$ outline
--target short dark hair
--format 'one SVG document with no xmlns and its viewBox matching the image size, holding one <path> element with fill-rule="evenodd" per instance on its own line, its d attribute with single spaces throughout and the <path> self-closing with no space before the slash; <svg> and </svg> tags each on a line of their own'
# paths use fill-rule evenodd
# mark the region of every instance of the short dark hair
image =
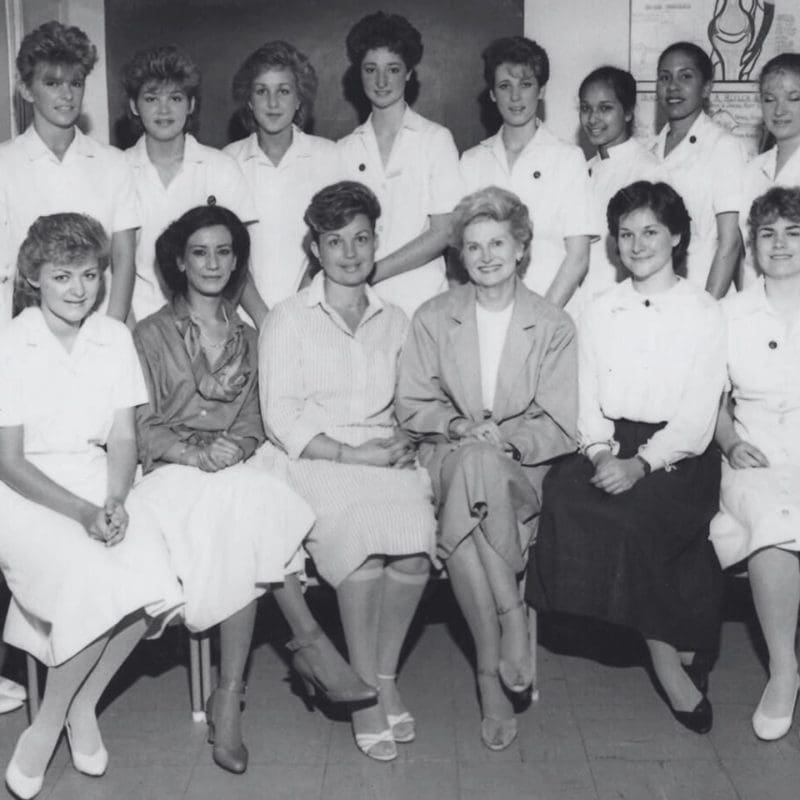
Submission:
<svg viewBox="0 0 800 800">
<path fill-rule="evenodd" d="M 800 224 L 800 186 L 788 187 L 776 186 L 771 188 L 764 194 L 756 198 L 750 208 L 747 221 L 749 242 L 754 247 L 758 228 L 766 224 L 774 223 L 779 217 Z"/>
<path fill-rule="evenodd" d="M 627 71 L 611 66 L 602 66 L 589 73 L 581 82 L 578 93 L 581 98 L 585 90 L 591 85 L 597 83 L 603 83 L 611 89 L 622 107 L 625 113 L 632 113 L 636 107 L 637 91 L 635 78 Z"/>
<path fill-rule="evenodd" d="M 527 66 L 532 70 L 540 87 L 544 86 L 548 82 L 550 73 L 549 59 L 545 50 L 536 42 L 523 36 L 515 36 L 496 39 L 487 46 L 481 55 L 484 62 L 484 76 L 487 86 L 491 89 L 494 85 L 496 69 L 503 63 Z"/>
<path fill-rule="evenodd" d="M 29 85 L 34 76 L 36 65 L 40 63 L 80 67 L 84 78 L 90 73 L 97 61 L 97 50 L 83 30 L 74 26 L 66 26 L 55 20 L 43 24 L 25 36 L 22 42 L 16 58 L 16 67 L 20 79 L 25 85 Z"/>
<path fill-rule="evenodd" d="M 368 51 L 383 47 L 401 57 L 407 69 L 411 70 L 418 65 L 422 58 L 423 48 L 421 34 L 404 16 L 379 11 L 361 18 L 350 30 L 346 39 L 346 47 L 349 60 L 354 66 L 359 67 Z"/>
<path fill-rule="evenodd" d="M 241 117 L 251 129 L 256 129 L 249 103 L 253 82 L 264 71 L 273 68 L 290 70 L 294 76 L 301 105 L 295 116 L 295 122 L 302 127 L 310 117 L 318 86 L 318 79 L 315 70 L 308 57 L 290 43 L 278 40 L 265 43 L 246 58 L 234 76 L 232 86 L 233 98 L 239 104 Z"/>
<path fill-rule="evenodd" d="M 66 212 L 38 217 L 29 228 L 18 254 L 14 301 L 17 308 L 41 304 L 40 288 L 32 285 L 31 281 L 39 282 L 42 268 L 47 263 L 65 266 L 79 264 L 91 257 L 96 258 L 101 273 L 100 290 L 98 294 L 98 302 L 102 299 L 104 288 L 103 272 L 109 264 L 109 239 L 100 222 L 88 215 L 71 212 Z"/>
<path fill-rule="evenodd" d="M 759 78 L 759 82 L 760 88 L 763 88 L 764 79 L 774 74 L 779 74 L 787 72 L 791 73 L 800 78 L 800 53 L 785 52 L 777 55 L 768 61 L 762 69 Z"/>
<path fill-rule="evenodd" d="M 314 241 L 318 242 L 321 234 L 341 229 L 347 225 L 359 214 L 367 216 L 373 229 L 381 213 L 380 203 L 374 193 L 362 183 L 351 181 L 342 181 L 323 188 L 314 195 L 304 215 L 304 219 L 310 230 Z"/>
<path fill-rule="evenodd" d="M 669 184 L 662 182 L 637 181 L 619 190 L 610 200 L 607 210 L 607 220 L 610 234 L 617 241 L 619 234 L 619 226 L 621 218 L 636 210 L 647 209 L 651 210 L 660 223 L 666 226 L 671 234 L 680 236 L 679 243 L 672 248 L 673 268 L 676 274 L 685 276 L 686 268 L 686 258 L 691 236 L 691 219 L 682 198 Z"/>
<path fill-rule="evenodd" d="M 714 69 L 713 64 L 708 54 L 700 47 L 692 42 L 680 41 L 671 44 L 663 50 L 658 59 L 657 68 L 660 68 L 662 62 L 666 57 L 674 52 L 682 52 L 689 56 L 702 76 L 705 83 L 713 80 Z"/>
<path fill-rule="evenodd" d="M 197 114 L 201 80 L 199 68 L 188 53 L 176 45 L 168 44 L 155 46 L 137 51 L 124 67 L 122 74 L 122 82 L 127 98 L 135 104 L 141 91 L 146 87 L 157 86 L 174 85 L 186 94 L 189 100 L 195 100 L 195 107 L 187 119 L 186 130 L 192 130 Z M 143 130 L 141 120 L 127 108 L 128 116 L 139 133 Z"/>
<path fill-rule="evenodd" d="M 491 219 L 500 222 L 508 222 L 512 236 L 523 248 L 523 255 L 517 267 L 517 273 L 520 277 L 524 276 L 530 262 L 530 246 L 533 235 L 533 227 L 528 208 L 516 194 L 497 186 L 488 186 L 464 197 L 454 209 L 454 229 L 453 238 L 456 248 L 461 250 L 464 244 L 463 240 L 465 228 L 476 220 Z"/>
<path fill-rule="evenodd" d="M 157 239 L 155 247 L 157 264 L 162 277 L 173 296 L 186 294 L 187 288 L 186 274 L 178 268 L 178 259 L 183 257 L 189 238 L 197 231 L 204 228 L 220 225 L 228 229 L 231 234 L 233 252 L 236 258 L 236 265 L 233 273 L 222 294 L 229 299 L 237 299 L 248 274 L 250 249 L 250 238 L 246 227 L 234 213 L 228 209 L 217 205 L 207 205 L 193 208 L 186 212 L 177 220 L 171 223 Z"/>
</svg>

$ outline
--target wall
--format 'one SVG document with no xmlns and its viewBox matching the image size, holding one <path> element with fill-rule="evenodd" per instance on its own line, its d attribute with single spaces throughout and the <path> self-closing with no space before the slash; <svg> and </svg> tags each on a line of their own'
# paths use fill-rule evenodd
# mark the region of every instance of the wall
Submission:
<svg viewBox="0 0 800 800">
<path fill-rule="evenodd" d="M 106 36 L 112 121 L 124 117 L 124 98 L 118 81 L 123 64 L 140 47 L 172 41 L 185 47 L 200 64 L 204 81 L 200 120 L 200 139 L 218 147 L 243 134 L 232 121 L 235 109 L 230 93 L 231 76 L 246 55 L 267 40 L 284 38 L 308 54 L 320 75 L 320 88 L 315 108 L 314 133 L 338 139 L 360 122 L 357 106 L 348 100 L 343 80 L 348 66 L 344 45 L 345 35 L 352 24 L 365 14 L 383 7 L 406 16 L 423 32 L 425 51 L 418 73 L 420 89 L 415 108 L 424 115 L 451 128 L 461 150 L 487 136 L 487 128 L 497 128 L 495 120 L 482 117 L 479 96 L 483 90 L 481 51 L 491 39 L 523 31 L 523 0 L 395 0 L 391 3 L 366 3 L 362 0 L 191 0 L 106 0 Z M 111 138 L 124 145 L 124 126 L 118 126 Z"/>
</svg>

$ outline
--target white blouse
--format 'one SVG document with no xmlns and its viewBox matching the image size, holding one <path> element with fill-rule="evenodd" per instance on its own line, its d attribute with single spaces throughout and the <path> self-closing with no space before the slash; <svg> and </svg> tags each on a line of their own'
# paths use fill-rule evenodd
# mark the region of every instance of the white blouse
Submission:
<svg viewBox="0 0 800 800">
<path fill-rule="evenodd" d="M 483 408 L 487 410 L 493 410 L 499 367 L 508 329 L 513 314 L 514 302 L 504 309 L 497 311 L 486 309 L 478 303 L 475 304 L 479 352 Z"/>
<path fill-rule="evenodd" d="M 667 424 L 640 448 L 640 455 L 655 469 L 671 466 L 683 458 L 701 454 L 709 444 L 715 428 L 719 401 L 725 382 L 725 329 L 722 313 L 717 302 L 703 290 L 682 279 L 666 292 L 650 295 L 638 293 L 629 279 L 595 298 L 586 308 L 579 321 L 579 438 L 585 453 L 597 446 L 607 446 L 615 453 L 620 449 L 614 438 L 614 421 L 618 419 Z"/>
</svg>

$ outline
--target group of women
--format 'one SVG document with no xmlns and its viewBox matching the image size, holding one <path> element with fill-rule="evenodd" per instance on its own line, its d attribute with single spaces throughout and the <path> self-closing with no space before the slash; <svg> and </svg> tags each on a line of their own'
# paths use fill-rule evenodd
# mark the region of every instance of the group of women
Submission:
<svg viewBox="0 0 800 800">
<path fill-rule="evenodd" d="M 94 710 L 108 682 L 142 636 L 155 636 L 176 615 L 195 632 L 220 625 L 220 679 L 206 709 L 214 760 L 225 770 L 243 772 L 249 755 L 240 735 L 245 673 L 258 597 L 270 589 L 292 632 L 292 666 L 310 694 L 349 704 L 356 746 L 370 758 L 389 762 L 417 730 L 396 682 L 400 652 L 433 564 L 445 567 L 474 641 L 482 740 L 492 751 L 506 749 L 518 734 L 513 699 L 530 690 L 533 672 L 525 604 L 631 626 L 645 638 L 658 682 L 677 721 L 702 734 L 713 725 L 707 689 L 719 632 L 722 567 L 746 564 L 769 653 L 769 680 L 752 719 L 763 740 L 787 734 L 800 682 L 794 647 L 799 595 L 800 379 L 796 325 L 800 294 L 800 55 L 783 53 L 764 66 L 760 82 L 765 124 L 776 145 L 747 166 L 738 143 L 705 114 L 713 70 L 704 52 L 688 42 L 670 45 L 659 59 L 657 95 L 667 122 L 651 152 L 630 137 L 636 87 L 629 73 L 606 66 L 587 75 L 579 90 L 581 123 L 597 154 L 587 165 L 579 149 L 559 141 L 536 117 L 550 72 L 545 50 L 522 36 L 495 41 L 484 51 L 487 85 L 504 121 L 499 133 L 458 157 L 450 132 L 407 107 L 404 90 L 423 54 L 420 34 L 404 17 L 377 12 L 355 23 L 346 47 L 373 110 L 366 122 L 337 144 L 304 133 L 317 81 L 308 59 L 286 42 L 269 42 L 249 56 L 234 77 L 234 93 L 254 133 L 219 153 L 188 133 L 198 105 L 199 74 L 190 57 L 172 45 L 139 52 L 124 69 L 131 118 L 143 135 L 125 155 L 92 141 L 75 127 L 94 49 L 79 29 L 50 22 L 25 37 L 17 59 L 20 93 L 34 111 L 30 129 L 0 149 L 2 231 L 19 312 L 0 336 L 0 510 L 0 566 L 12 593 L 4 637 L 49 666 L 41 711 L 17 742 L 5 779 L 17 797 L 35 797 L 64 727 L 76 770 L 101 776 L 109 763 Z M 301 592 L 304 550 L 336 593 L 349 657 L 345 660 L 318 626 Z M 442 255 L 448 243 L 458 251 L 464 275 L 449 291 Z M 734 292 L 743 219 L 750 285 Z M 241 304 L 260 333 L 238 316 Z"/>
</svg>

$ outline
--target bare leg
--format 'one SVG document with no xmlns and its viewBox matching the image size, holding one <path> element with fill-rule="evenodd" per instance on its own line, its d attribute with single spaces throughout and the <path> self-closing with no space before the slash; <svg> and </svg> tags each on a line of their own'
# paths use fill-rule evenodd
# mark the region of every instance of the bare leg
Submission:
<svg viewBox="0 0 800 800">
<path fill-rule="evenodd" d="M 44 773 L 60 736 L 66 717 L 67 712 L 77 692 L 99 659 L 108 641 L 108 636 L 103 636 L 85 648 L 63 664 L 49 669 L 44 697 L 37 715 L 32 724 L 25 732 L 24 747 L 16 755 L 15 764 L 25 776 L 35 777 Z"/>
<path fill-rule="evenodd" d="M 377 655 L 380 617 L 384 584 L 383 558 L 370 558 L 337 586 L 337 597 L 351 665 L 363 681 L 372 686 L 377 686 Z M 377 734 L 388 729 L 388 720 L 378 702 L 367 707 L 352 710 L 352 724 L 356 734 Z M 373 757 L 388 756 L 397 750 L 393 742 L 379 742 L 370 751 Z"/>
<path fill-rule="evenodd" d="M 462 541 L 447 561 L 447 567 L 454 593 L 474 640 L 483 715 L 493 719 L 508 719 L 513 717 L 513 707 L 503 691 L 497 673 L 500 656 L 500 632 L 493 593 L 471 535 Z"/>
<path fill-rule="evenodd" d="M 73 740 L 79 752 L 90 755 L 96 753 L 102 745 L 102 741 L 96 717 L 96 706 L 109 683 L 146 632 L 148 623 L 145 617 L 139 613 L 138 618 L 123 620 L 116 628 L 98 661 L 75 696 L 69 708 L 68 719 L 72 733 Z"/>
<path fill-rule="evenodd" d="M 760 709 L 769 717 L 782 717 L 790 713 L 795 697 L 798 665 L 795 647 L 795 639 L 800 601 L 800 573 L 797 554 L 773 547 L 759 551 L 748 560 L 748 570 L 754 603 L 769 652 L 769 680 Z"/>
<path fill-rule="evenodd" d="M 702 695 L 694 685 L 682 666 L 680 657 L 677 651 L 673 646 L 661 641 L 650 639 L 646 639 L 655 672 L 674 710 L 679 711 L 692 711 L 702 699 Z"/>
<path fill-rule="evenodd" d="M 377 651 L 377 672 L 380 682 L 380 702 L 386 715 L 399 716 L 406 711 L 398 692 L 395 681 L 400 652 L 429 577 L 429 560 L 426 555 L 392 559 L 384 570 L 383 593 L 379 624 Z"/>
</svg>

